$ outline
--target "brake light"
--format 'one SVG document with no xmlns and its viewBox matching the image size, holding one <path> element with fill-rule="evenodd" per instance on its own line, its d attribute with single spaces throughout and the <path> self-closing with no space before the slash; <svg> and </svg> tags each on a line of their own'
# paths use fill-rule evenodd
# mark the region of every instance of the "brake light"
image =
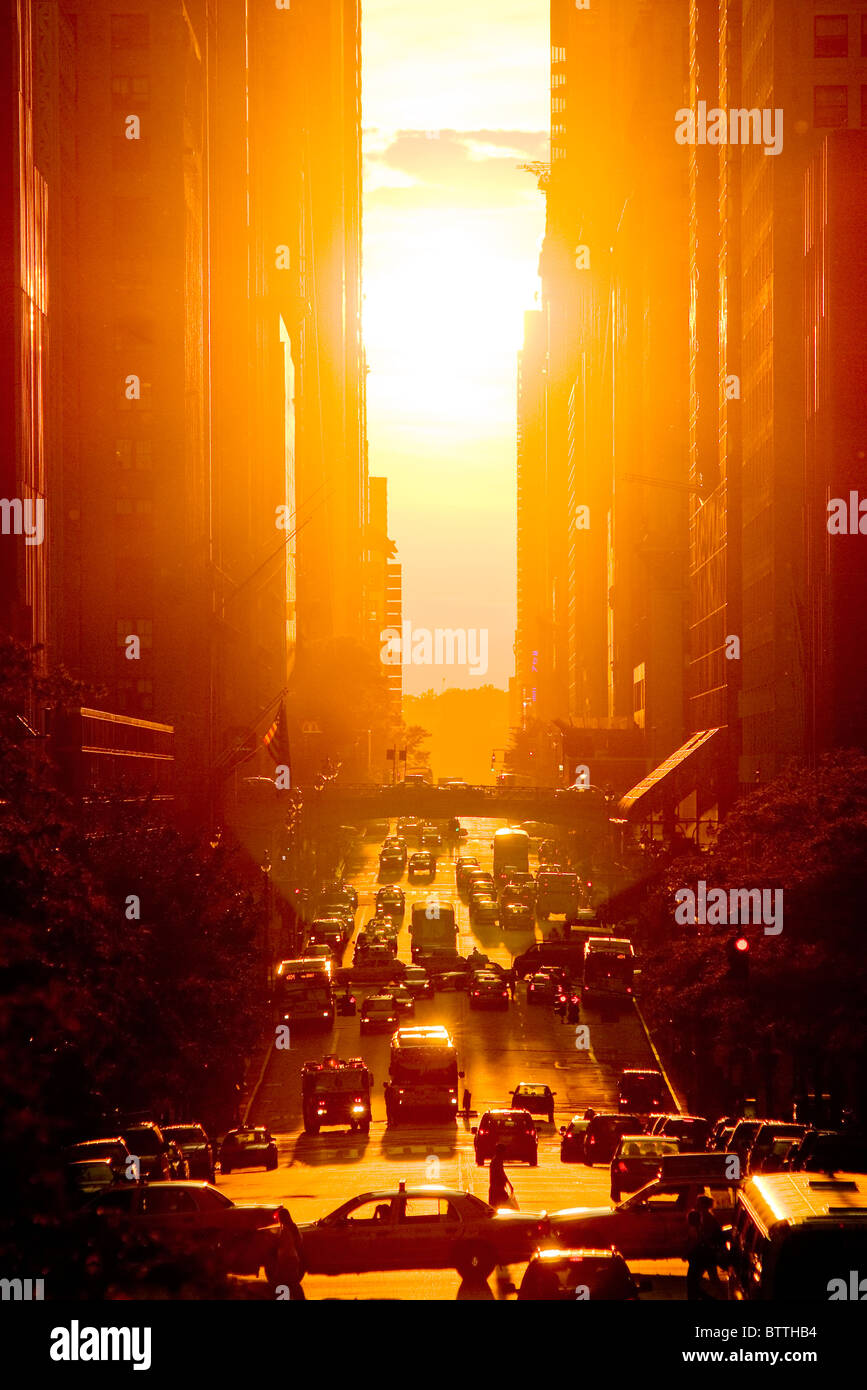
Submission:
<svg viewBox="0 0 867 1390">
<path fill-rule="evenodd" d="M 628 1165 L 624 1161 L 620 1161 L 617 1165 L 618 1171 L 623 1172 L 628 1172 Z"/>
</svg>

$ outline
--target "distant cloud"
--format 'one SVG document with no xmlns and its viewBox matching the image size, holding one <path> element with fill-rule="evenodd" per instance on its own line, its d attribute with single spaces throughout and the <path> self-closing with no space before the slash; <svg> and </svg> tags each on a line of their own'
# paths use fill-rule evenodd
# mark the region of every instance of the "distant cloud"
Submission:
<svg viewBox="0 0 867 1390">
<path fill-rule="evenodd" d="M 388 133 L 377 130 L 365 130 L 365 202 L 367 207 L 391 207 L 454 206 L 479 207 L 516 206 L 537 191 L 531 175 L 521 170 L 519 164 L 546 160 L 548 151 L 548 132 L 489 130 L 459 131 L 446 129 L 435 131 L 404 130 Z"/>
</svg>

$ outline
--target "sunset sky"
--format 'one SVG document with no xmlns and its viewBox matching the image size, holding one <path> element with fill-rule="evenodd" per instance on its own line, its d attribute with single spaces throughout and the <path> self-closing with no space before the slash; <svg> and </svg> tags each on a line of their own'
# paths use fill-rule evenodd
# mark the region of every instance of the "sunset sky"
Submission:
<svg viewBox="0 0 867 1390">
<path fill-rule="evenodd" d="M 489 629 L 489 670 L 481 679 L 460 668 L 404 667 L 406 692 L 489 682 L 505 688 L 512 671 L 515 610 L 515 355 L 522 341 L 523 311 L 534 306 L 545 203 L 531 176 L 518 170 L 519 163 L 548 158 L 548 0 L 363 0 L 364 250 L 364 329 L 368 360 L 370 473 L 389 478 L 390 530 L 403 565 L 404 617 L 415 627 Z"/>
</svg>

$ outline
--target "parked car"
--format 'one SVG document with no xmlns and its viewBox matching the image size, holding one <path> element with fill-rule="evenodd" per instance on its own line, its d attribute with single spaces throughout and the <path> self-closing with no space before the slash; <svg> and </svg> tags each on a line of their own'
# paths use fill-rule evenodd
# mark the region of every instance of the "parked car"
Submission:
<svg viewBox="0 0 867 1390">
<path fill-rule="evenodd" d="M 617 1148 L 611 1160 L 610 1171 L 610 1187 L 611 1199 L 615 1204 L 620 1201 L 623 1194 L 637 1191 L 659 1176 L 661 1169 L 663 1155 L 680 1153 L 677 1140 L 664 1138 L 658 1135 L 624 1134 L 620 1138 Z"/>
<path fill-rule="evenodd" d="M 99 1194 L 117 1185 L 119 1181 L 109 1160 L 99 1158 L 95 1159 L 80 1159 L 66 1162 L 64 1169 L 67 1199 L 73 1207 L 78 1207 L 94 1195 Z"/>
<path fill-rule="evenodd" d="M 64 1151 L 64 1157 L 68 1164 L 86 1162 L 107 1162 L 115 1181 L 127 1180 L 135 1176 L 129 1148 L 124 1138 L 118 1135 L 84 1140 L 67 1146 Z"/>
<path fill-rule="evenodd" d="M 639 1299 L 639 1291 L 652 1287 L 650 1280 L 634 1278 L 624 1258 L 616 1249 L 598 1250 L 543 1249 L 536 1252 L 528 1265 L 517 1293 L 518 1301 L 574 1301 L 578 1300 L 633 1301 Z"/>
<path fill-rule="evenodd" d="M 215 1183 L 215 1154 L 211 1142 L 202 1125 L 197 1123 L 177 1123 L 163 1127 L 165 1137 L 178 1145 L 189 1163 L 189 1177 Z"/>
<path fill-rule="evenodd" d="M 222 1174 L 226 1175 L 239 1168 L 263 1167 L 268 1171 L 274 1171 L 278 1165 L 278 1152 L 277 1145 L 269 1130 L 263 1127 L 236 1128 L 228 1132 L 223 1140 L 220 1152 L 220 1162 Z"/>
<path fill-rule="evenodd" d="M 262 1267 L 271 1283 L 288 1285 L 291 1298 L 303 1298 L 301 1284 L 305 1271 L 304 1255 L 295 1224 L 284 1206 L 272 1204 L 237 1204 L 209 1183 L 188 1181 L 120 1185 L 91 1199 L 86 1209 L 103 1220 L 143 1232 L 169 1249 L 187 1250 L 192 1246 L 201 1246 L 214 1255 L 223 1269 L 236 1274 L 257 1274 Z"/>
<path fill-rule="evenodd" d="M 129 1126 L 123 1132 L 123 1137 L 131 1154 L 137 1161 L 136 1167 L 141 1178 L 151 1182 L 171 1180 L 172 1174 L 172 1160 L 168 1143 L 156 1122 L 141 1122 Z"/>
<path fill-rule="evenodd" d="M 547 1084 L 521 1081 L 515 1088 L 512 1094 L 511 1103 L 512 1108 L 526 1110 L 533 1115 L 539 1115 L 553 1123 L 554 1117 L 554 1096 L 556 1095 Z"/>
<path fill-rule="evenodd" d="M 422 1270 L 454 1268 L 464 1281 L 486 1279 L 495 1267 L 528 1261 L 549 1230 L 544 1216 L 494 1209 L 472 1194 L 440 1186 L 407 1186 L 402 1182 L 398 1188 L 360 1194 L 321 1219 L 303 1224 L 299 1227 L 308 1273 L 328 1275 L 398 1269 Z"/>
<path fill-rule="evenodd" d="M 532 1117 L 526 1110 L 509 1109 L 487 1110 L 480 1118 L 478 1126 L 472 1126 L 476 1166 L 482 1166 L 486 1160 L 492 1158 L 498 1144 L 504 1144 L 506 1151 L 504 1157 L 513 1161 L 525 1161 L 532 1167 L 536 1167 L 538 1162 L 538 1137 Z"/>
</svg>

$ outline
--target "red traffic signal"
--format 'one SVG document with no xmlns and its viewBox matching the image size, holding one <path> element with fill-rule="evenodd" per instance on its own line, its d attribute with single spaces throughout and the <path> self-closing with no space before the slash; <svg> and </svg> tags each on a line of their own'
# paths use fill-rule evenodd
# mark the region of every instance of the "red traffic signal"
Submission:
<svg viewBox="0 0 867 1390">
<path fill-rule="evenodd" d="M 733 949 L 742 953 L 749 951 L 749 942 L 745 937 L 741 936 L 733 940 Z"/>
</svg>

